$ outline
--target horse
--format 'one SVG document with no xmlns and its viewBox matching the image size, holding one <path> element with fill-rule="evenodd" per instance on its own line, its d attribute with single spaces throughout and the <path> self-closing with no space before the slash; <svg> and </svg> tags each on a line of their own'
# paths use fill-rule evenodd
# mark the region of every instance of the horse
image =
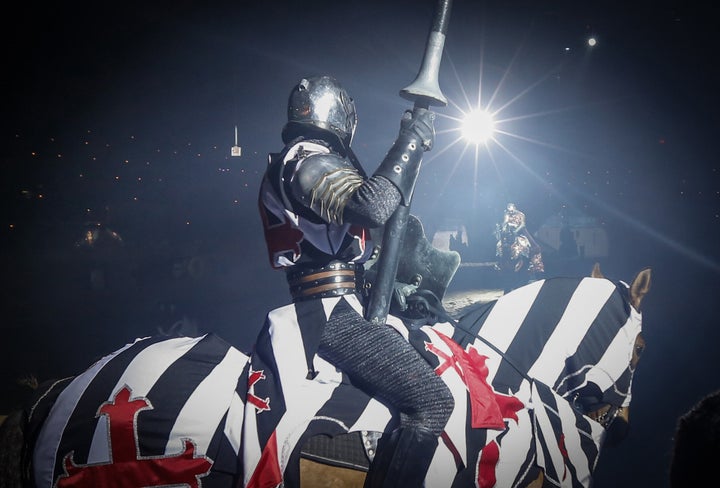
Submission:
<svg viewBox="0 0 720 488">
<path fill-rule="evenodd" d="M 322 459 L 309 446 L 348 439 L 356 449 L 362 440 L 362 454 L 371 460 L 377 442 L 397 425 L 397 413 L 381 401 L 358 390 L 343 373 L 317 356 L 306 354 L 295 308 L 290 305 L 270 311 L 252 352 L 242 352 L 216 335 L 139 338 L 102 358 L 78 375 L 43 384 L 17 421 L 25 441 L 10 447 L 0 439 L 0 459 L 12 459 L 28 486 L 47 487 L 121 486 L 260 487 L 329 486 L 332 465 L 351 466 L 344 455 L 313 467 L 319 475 L 307 470 L 308 461 Z M 630 284 L 605 279 L 596 265 L 591 277 L 540 279 L 466 313 L 463 317 L 424 325 L 410 325 L 391 315 L 387 322 L 418 349 L 450 387 L 456 404 L 425 481 L 428 487 L 540 486 L 543 482 L 559 486 L 589 486 L 602 444 L 620 431 L 629 417 L 632 377 L 643 347 L 640 304 L 650 287 L 650 269 L 641 270 Z M 342 468 L 344 476 L 361 485 L 365 469 L 361 462 L 350 469 Z M 337 305 L 361 307 L 358 298 L 353 295 L 338 297 Z"/>
<path fill-rule="evenodd" d="M 641 302 L 649 289 L 651 270 L 642 270 L 629 285 L 605 279 L 596 265 L 590 278 L 554 278 L 533 282 L 469 312 L 457 322 L 451 320 L 433 325 L 409 329 L 403 324 L 388 320 L 423 354 L 453 391 L 456 405 L 426 479 L 426 486 L 475 486 L 483 488 L 495 486 L 532 486 L 542 480 L 557 486 L 589 486 L 604 441 L 618 442 L 627 429 L 633 375 L 643 349 Z M 261 342 L 251 361 L 253 370 L 262 371 L 267 383 L 256 383 L 253 393 L 267 399 L 278 399 L 280 389 L 284 395 L 282 410 L 275 419 L 259 411 L 246 410 L 246 424 L 255 435 L 246 437 L 246 466 L 263 466 L 245 478 L 246 486 L 269 486 L 278 481 L 271 473 L 284 473 L 285 486 L 295 486 L 297 459 L 301 458 L 348 467 L 354 463 L 359 471 L 362 464 L 331 453 L 328 440 L 351 434 L 368 446 L 368 461 L 374 451 L 373 433 L 389 433 L 398 424 L 393 412 L 377 399 L 366 398 L 316 357 L 314 366 L 323 381 L 313 386 L 298 380 L 310 367 L 300 351 L 295 358 L 272 356 L 271 351 L 286 351 L 285 338 L 294 333 L 286 326 L 294 320 L 287 316 L 270 317 L 265 342 Z M 299 418 L 300 402 L 312 413 Z M 277 312 L 292 314 L 292 308 Z"/>
</svg>

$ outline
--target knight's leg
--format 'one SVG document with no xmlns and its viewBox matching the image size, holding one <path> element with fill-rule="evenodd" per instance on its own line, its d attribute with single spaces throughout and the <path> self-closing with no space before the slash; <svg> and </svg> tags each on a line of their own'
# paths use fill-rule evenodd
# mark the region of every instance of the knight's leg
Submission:
<svg viewBox="0 0 720 488">
<path fill-rule="evenodd" d="M 318 351 L 319 355 L 345 372 L 354 384 L 370 394 L 376 395 L 396 408 L 400 413 L 401 427 L 380 445 L 368 475 L 368 486 L 399 487 L 421 487 L 438 443 L 438 436 L 442 433 L 454 406 L 452 394 L 442 380 L 433 369 L 403 337 L 389 326 L 372 325 L 341 301 L 332 314 L 325 328 Z"/>
</svg>

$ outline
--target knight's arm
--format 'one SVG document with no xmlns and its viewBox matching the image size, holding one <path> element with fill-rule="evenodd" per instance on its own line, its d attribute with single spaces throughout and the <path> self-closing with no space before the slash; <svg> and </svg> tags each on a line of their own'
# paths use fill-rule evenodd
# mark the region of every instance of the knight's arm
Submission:
<svg viewBox="0 0 720 488">
<path fill-rule="evenodd" d="M 292 187 L 293 195 L 327 222 L 337 223 L 350 222 L 372 228 L 382 226 L 393 213 L 401 201 L 408 205 L 411 199 L 424 151 L 431 150 L 434 140 L 434 113 L 423 109 L 404 112 L 397 138 L 372 177 L 364 179 L 349 161 L 333 153 L 322 153 L 309 156 L 297 167 Z"/>
<path fill-rule="evenodd" d="M 339 224 L 345 222 L 371 227 L 382 226 L 393 213 L 400 201 L 400 192 L 390 181 L 381 176 L 374 175 L 365 179 L 349 161 L 334 153 L 319 153 L 306 157 L 296 170 L 291 182 L 292 195 L 326 222 Z"/>
</svg>

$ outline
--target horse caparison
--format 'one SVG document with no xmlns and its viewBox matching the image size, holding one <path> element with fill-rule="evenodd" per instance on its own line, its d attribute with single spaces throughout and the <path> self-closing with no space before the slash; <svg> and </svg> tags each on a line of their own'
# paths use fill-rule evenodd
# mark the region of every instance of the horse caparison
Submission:
<svg viewBox="0 0 720 488">
<path fill-rule="evenodd" d="M 354 388 L 340 371 L 316 357 L 306 353 L 292 305 L 271 312 L 252 353 L 244 354 L 213 334 L 196 337 L 154 337 L 139 339 L 106 356 L 80 374 L 41 389 L 22 414 L 9 417 L 25 438 L 21 446 L 0 440 L 2 475 L 20 472 L 27 486 L 49 487 L 78 486 L 127 487 L 184 483 L 193 487 L 342 486 L 361 486 L 364 476 L 362 462 L 353 469 L 332 466 L 347 460 L 340 455 L 324 464 L 316 461 L 334 456 L 302 450 L 315 435 L 328 440 L 354 437 L 356 450 L 365 455 L 358 433 L 393 431 L 398 419 L 386 405 Z M 543 486 L 589 486 L 602 444 L 621 437 L 623 422 L 628 422 L 632 378 L 643 347 L 640 304 L 650 287 L 651 270 L 642 270 L 629 285 L 605 279 L 596 265 L 591 277 L 545 279 L 523 286 L 487 304 L 480 304 L 460 318 L 428 326 L 408 328 L 393 316 L 388 321 L 432 364 L 454 393 L 455 407 L 425 481 L 427 487 L 472 486 Z M 342 485 L 333 484 L 335 473 L 344 480 Z M 349 299 L 342 306 L 361 306 Z M 306 373 L 310 367 L 316 374 L 310 379 Z"/>
<path fill-rule="evenodd" d="M 305 480 L 324 480 L 322 486 L 361 487 L 364 477 L 356 472 L 366 470 L 372 458 L 372 449 L 363 444 L 361 436 L 345 434 L 332 438 L 326 438 L 322 442 L 310 441 L 303 447 L 301 462 L 301 477 Z M 604 403 L 600 397 L 590 395 L 583 399 L 580 393 L 571 394 L 562 385 L 563 381 L 558 381 L 555 386 L 563 390 L 564 396 L 577 411 L 603 426 L 605 432 L 600 441 L 619 442 L 627 431 L 629 420 L 629 383 L 625 382 L 627 391 L 627 402 Z M 493 324 L 499 317 L 492 317 L 492 310 L 500 306 L 497 302 L 509 301 L 511 297 L 501 299 L 485 304 L 479 304 L 475 310 L 467 313 L 455 326 L 463 332 L 455 335 L 456 339 L 467 331 L 469 322 L 476 322 L 472 333 L 483 337 L 483 323 Z M 642 300 L 650 290 L 651 270 L 645 269 L 639 273 L 628 287 L 625 295 L 621 281 L 619 287 L 624 303 L 633 308 L 627 312 L 639 312 Z M 512 478 L 512 486 L 536 488 L 543 486 L 544 470 L 525 463 L 525 467 L 518 464 L 517 470 L 526 469 L 527 475 Z M 645 346 L 644 338 L 639 331 L 626 350 L 628 370 L 631 375 L 637 366 Z M 493 477 L 481 479 L 480 459 L 476 467 L 475 479 L 462 486 L 476 486 L 481 487 L 506 486 Z M 591 300 L 584 303 L 590 307 L 581 322 L 592 321 L 595 325 L 608 320 L 607 312 L 597 311 Z M 523 369 L 520 365 L 527 365 L 528 361 L 514 361 L 506 351 L 497 351 L 505 362 L 520 375 L 530 380 L 527 375 L 530 368 Z M 589 471 L 586 479 L 580 481 L 583 486 L 591 485 L 591 477 L 597 458 L 596 452 L 594 458 L 588 462 Z M 528 312 L 524 319 L 542 329 L 542 320 L 537 320 L 536 312 Z M 592 279 L 607 280 L 596 263 L 591 274 Z M 517 318 L 525 314 L 526 308 L 520 307 L 509 312 Z M 541 294 L 525 296 L 520 301 L 537 301 Z M 567 317 L 571 312 L 569 302 L 560 315 Z M 569 479 L 560 480 L 559 486 L 573 486 Z M 583 300 L 577 295 L 574 305 L 583 306 Z M 551 279 L 552 282 L 564 281 L 571 283 L 572 279 Z M 365 462 L 360 464 L 357 460 L 360 455 L 365 455 Z M 512 317 L 499 315 L 513 323 Z M 557 431 L 557 438 L 561 439 L 563 432 Z M 355 452 L 348 454 L 350 444 Z M 583 331 L 584 325 L 579 324 L 579 330 Z M 489 341 L 488 347 L 496 349 Z M 502 456 L 502 441 L 499 451 Z M 609 437 L 606 432 L 613 432 Z M 583 390 L 576 387 L 574 391 Z"/>
</svg>

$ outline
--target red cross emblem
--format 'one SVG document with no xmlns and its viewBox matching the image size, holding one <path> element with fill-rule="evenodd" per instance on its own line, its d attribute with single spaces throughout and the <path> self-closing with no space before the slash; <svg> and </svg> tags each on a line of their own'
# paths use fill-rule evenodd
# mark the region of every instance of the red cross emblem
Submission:
<svg viewBox="0 0 720 488">
<path fill-rule="evenodd" d="M 264 233 L 268 249 L 270 259 L 272 267 L 278 267 L 277 260 L 279 255 L 285 255 L 290 261 L 295 262 L 299 257 L 301 253 L 300 244 L 304 238 L 304 233 L 292 224 L 292 222 L 284 216 L 282 222 L 276 223 L 271 223 L 268 214 L 268 210 L 264 208 L 261 203 L 260 212 L 264 228 Z"/>
<path fill-rule="evenodd" d="M 366 241 L 370 238 L 369 233 L 365 228 L 357 225 L 353 225 L 349 227 L 348 232 L 358 243 L 361 255 L 365 253 L 366 245 Z"/>
<path fill-rule="evenodd" d="M 257 413 L 270 410 L 269 401 L 269 397 L 262 399 L 254 394 L 254 385 L 259 381 L 265 379 L 264 370 L 255 371 L 250 368 L 248 379 L 248 384 L 247 401 L 253 405 L 256 409 Z"/>
<path fill-rule="evenodd" d="M 487 356 L 481 355 L 475 348 L 469 347 L 467 352 L 451 339 L 437 331 L 437 334 L 450 349 L 451 353 L 445 353 L 431 342 L 425 342 L 426 350 L 436 355 L 439 360 L 439 365 L 435 368 L 436 374 L 441 375 L 449 368 L 453 368 L 465 384 L 469 394 L 471 405 L 471 427 L 476 428 L 482 428 L 505 429 L 504 418 L 518 419 L 515 412 L 525 406 L 515 397 L 496 393 L 487 382 L 487 378 L 489 371 L 486 364 Z"/>
<path fill-rule="evenodd" d="M 200 478 L 208 474 L 212 467 L 212 461 L 205 456 L 195 457 L 195 445 L 192 439 L 183 439 L 184 450 L 180 453 L 167 456 L 140 457 L 136 426 L 136 418 L 140 411 L 154 408 L 146 398 L 130 398 L 130 390 L 126 385 L 117 393 L 113 399 L 101 405 L 97 415 L 107 415 L 109 420 L 109 434 L 108 441 L 111 451 L 109 463 L 86 465 L 76 465 L 73 459 L 74 452 L 68 453 L 63 459 L 64 474 L 59 477 L 55 485 L 57 488 L 70 487 L 79 488 L 143 486 L 150 487 L 173 485 L 185 485 L 191 488 L 201 488 Z"/>
<path fill-rule="evenodd" d="M 467 388 L 471 407 L 471 427 L 476 428 L 482 428 L 505 429 L 504 419 L 511 419 L 517 422 L 518 417 L 516 412 L 524 408 L 524 404 L 516 397 L 495 392 L 487 382 L 489 370 L 486 364 L 488 357 L 480 354 L 475 348 L 471 347 L 466 351 L 448 337 L 438 332 L 437 334 L 450 349 L 450 353 L 446 353 L 434 344 L 429 342 L 424 343 L 426 350 L 437 356 L 440 364 L 434 369 L 439 376 L 450 368 L 455 370 Z M 476 473 L 477 477 L 477 486 L 481 488 L 494 488 L 496 484 L 496 470 L 499 459 L 500 449 L 496 440 L 492 440 L 481 451 Z"/>
</svg>

